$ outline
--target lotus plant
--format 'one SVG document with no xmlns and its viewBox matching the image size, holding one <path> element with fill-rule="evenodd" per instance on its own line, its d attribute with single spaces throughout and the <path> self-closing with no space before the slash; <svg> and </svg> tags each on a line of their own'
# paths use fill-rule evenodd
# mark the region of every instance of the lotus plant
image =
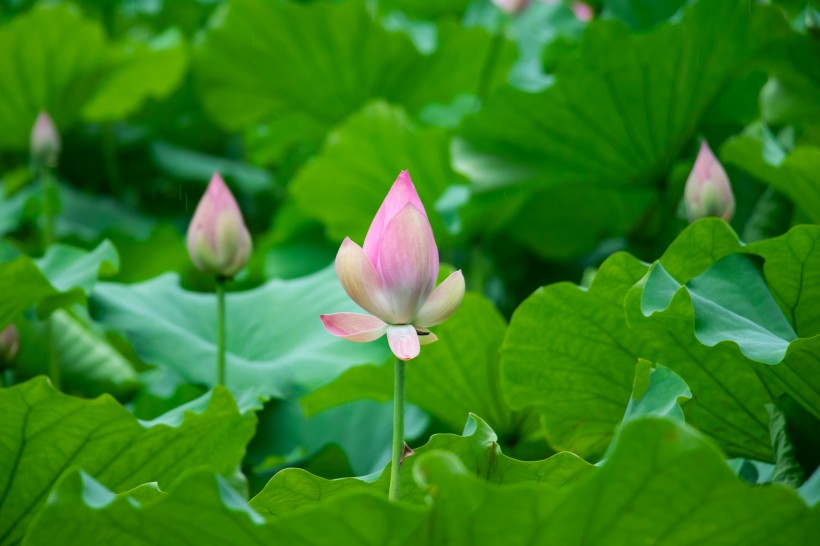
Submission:
<svg viewBox="0 0 820 546">
<path fill-rule="evenodd" d="M 687 218 L 690 223 L 698 219 L 712 216 L 721 218 L 727 221 L 731 220 L 735 209 L 735 201 L 729 179 L 724 169 L 705 141 L 701 145 L 695 164 L 687 179 L 684 192 L 684 202 Z"/>
<path fill-rule="evenodd" d="M 526 9 L 530 2 L 530 0 L 492 0 L 493 4 L 495 4 L 498 8 L 506 13 L 511 14 L 516 14 Z"/>
<path fill-rule="evenodd" d="M 61 140 L 56 127 L 50 115 L 42 110 L 38 115 L 32 127 L 30 137 L 30 153 L 32 166 L 34 171 L 41 181 L 43 194 L 43 217 L 42 236 L 44 249 L 54 241 L 54 220 L 59 208 L 56 183 L 51 170 L 57 167 L 61 145 Z"/>
<path fill-rule="evenodd" d="M 394 389 L 394 426 L 390 494 L 391 500 L 399 497 L 399 472 L 403 443 L 404 386 L 405 362 L 419 355 L 421 345 L 433 343 L 438 339 L 429 329 L 447 319 L 458 307 L 463 299 L 465 284 L 461 271 L 454 272 L 436 288 L 439 266 L 438 250 L 426 212 L 407 171 L 402 171 L 392 186 L 372 222 L 361 247 L 348 238 L 344 240 L 338 252 L 335 263 L 338 278 L 350 298 L 370 314 L 350 313 L 337 313 L 320 316 L 325 328 L 332 334 L 351 341 L 368 342 L 386 335 L 391 350 L 396 357 Z"/>
<path fill-rule="evenodd" d="M 225 283 L 245 266 L 252 249 L 252 242 L 240 209 L 231 192 L 219 174 L 215 173 L 212 177 L 205 193 L 198 204 L 189 226 L 186 239 L 189 256 L 198 269 L 215 277 L 217 300 L 217 383 L 225 384 Z"/>
</svg>

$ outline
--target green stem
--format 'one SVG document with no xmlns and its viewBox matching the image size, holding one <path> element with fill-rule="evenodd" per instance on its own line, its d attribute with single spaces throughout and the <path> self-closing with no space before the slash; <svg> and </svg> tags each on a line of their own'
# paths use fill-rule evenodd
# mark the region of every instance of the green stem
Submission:
<svg viewBox="0 0 820 546">
<path fill-rule="evenodd" d="M 42 232 L 44 251 L 49 246 L 54 243 L 55 239 L 54 221 L 56 214 L 56 203 L 54 202 L 57 190 L 55 181 L 49 169 L 44 167 L 41 172 L 43 197 L 43 234 Z"/>
<path fill-rule="evenodd" d="M 389 491 L 389 499 L 395 501 L 399 500 L 400 494 L 400 476 L 401 458 L 404 448 L 404 413 L 405 391 L 405 362 L 397 358 L 395 362 L 394 375 L 394 401 L 393 424 L 392 454 L 391 473 Z"/>
<path fill-rule="evenodd" d="M 47 351 L 48 367 L 49 376 L 55 389 L 61 390 L 61 374 L 54 341 L 54 321 L 50 316 L 45 323 L 45 331 Z"/>
<path fill-rule="evenodd" d="M 477 94 L 480 99 L 484 99 L 488 93 L 503 44 L 504 38 L 502 30 L 497 30 L 494 35 L 487 52 L 478 85 Z"/>
<path fill-rule="evenodd" d="M 222 277 L 218 277 L 216 281 L 217 309 L 217 383 L 220 385 L 225 385 L 226 370 L 225 369 L 225 285 L 226 279 Z"/>
</svg>

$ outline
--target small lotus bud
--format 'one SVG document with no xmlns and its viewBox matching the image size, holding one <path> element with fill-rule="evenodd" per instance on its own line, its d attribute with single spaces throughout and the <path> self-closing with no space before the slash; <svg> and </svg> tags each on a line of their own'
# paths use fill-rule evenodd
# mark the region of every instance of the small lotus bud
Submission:
<svg viewBox="0 0 820 546">
<path fill-rule="evenodd" d="M 583 22 L 587 22 L 594 18 L 594 11 L 592 7 L 588 4 L 583 2 L 572 2 L 571 9 L 578 20 Z"/>
<path fill-rule="evenodd" d="M 686 182 L 684 193 L 684 200 L 688 221 L 691 223 L 698 219 L 706 217 L 720 217 L 727 221 L 733 217 L 735 206 L 735 201 L 728 176 L 719 161 L 714 155 L 706 142 L 703 142 L 693 168 Z"/>
<path fill-rule="evenodd" d="M 38 116 L 32 128 L 30 143 L 30 150 L 33 161 L 37 164 L 53 168 L 57 166 L 59 155 L 61 148 L 61 141 L 55 125 L 48 113 L 41 111 Z"/>
<path fill-rule="evenodd" d="M 229 189 L 219 174 L 215 173 L 197 207 L 187 232 L 187 247 L 190 258 L 196 267 L 202 271 L 220 277 L 231 278 L 244 267 L 252 250 L 252 242 L 239 207 Z"/>
<path fill-rule="evenodd" d="M 11 365 L 16 358 L 19 348 L 20 341 L 18 329 L 13 324 L 9 324 L 4 330 L 0 331 L 0 369 Z"/>
<path fill-rule="evenodd" d="M 526 9 L 530 2 L 530 0 L 491 0 L 498 8 L 506 13 L 511 14 L 516 14 L 521 12 Z"/>
</svg>

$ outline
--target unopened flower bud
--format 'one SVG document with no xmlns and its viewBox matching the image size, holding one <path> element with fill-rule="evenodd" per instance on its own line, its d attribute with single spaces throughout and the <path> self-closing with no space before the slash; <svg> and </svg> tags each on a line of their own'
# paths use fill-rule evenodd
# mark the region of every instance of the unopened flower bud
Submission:
<svg viewBox="0 0 820 546">
<path fill-rule="evenodd" d="M 719 217 L 727 221 L 731 220 L 735 209 L 735 201 L 728 176 L 719 161 L 714 155 L 706 142 L 703 142 L 693 168 L 686 182 L 684 193 L 684 200 L 688 221 L 691 223 L 698 219 L 706 217 Z"/>
<path fill-rule="evenodd" d="M 30 148 L 32 159 L 36 164 L 53 168 L 57 166 L 59 155 L 61 148 L 61 141 L 55 125 L 48 113 L 41 111 L 38 116 L 32 128 L 30 142 Z"/>
<path fill-rule="evenodd" d="M 190 258 L 196 267 L 202 271 L 220 277 L 228 278 L 232 277 L 245 266 L 252 249 L 252 242 L 239 207 L 229 189 L 219 174 L 215 173 L 197 207 L 187 232 L 187 247 Z"/>
<path fill-rule="evenodd" d="M 570 7 L 572 11 L 578 20 L 583 22 L 587 22 L 593 19 L 595 14 L 593 8 L 588 4 L 584 2 L 573 2 Z"/>
<path fill-rule="evenodd" d="M 15 361 L 19 348 L 20 341 L 18 329 L 13 324 L 9 324 L 4 330 L 0 331 L 0 369 L 10 366 Z"/>
<path fill-rule="evenodd" d="M 530 2 L 530 0 L 492 0 L 493 3 L 501 10 L 509 14 L 517 14 L 526 9 Z"/>
</svg>

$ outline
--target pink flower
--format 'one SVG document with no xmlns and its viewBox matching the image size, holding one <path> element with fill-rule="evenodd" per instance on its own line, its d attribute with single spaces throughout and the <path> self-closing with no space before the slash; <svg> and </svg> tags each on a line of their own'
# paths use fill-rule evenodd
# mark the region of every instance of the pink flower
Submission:
<svg viewBox="0 0 820 546">
<path fill-rule="evenodd" d="M 509 14 L 515 14 L 520 12 L 527 8 L 531 0 L 492 0 L 493 3 L 501 10 Z"/>
<path fill-rule="evenodd" d="M 245 266 L 252 249 L 252 242 L 241 212 L 231 192 L 219 174 L 215 173 L 197 207 L 187 232 L 187 247 L 190 258 L 196 267 L 202 271 L 216 276 L 228 278 L 232 277 Z"/>
<path fill-rule="evenodd" d="M 438 251 L 427 215 L 408 173 L 402 171 L 390 190 L 372 222 L 362 248 L 346 237 L 339 250 L 335 263 L 337 274 L 347 294 L 370 315 L 355 313 L 338 313 L 320 316 L 325 327 L 332 334 L 352 341 L 363 342 L 373 341 L 386 333 L 391 350 L 401 360 L 410 360 L 420 354 L 420 345 L 435 342 L 437 338 L 428 328 L 444 321 L 457 309 L 463 298 L 465 287 L 462 271 L 456 271 L 435 288 L 439 267 Z"/>
<path fill-rule="evenodd" d="M 55 125 L 48 113 L 41 111 L 38 115 L 32 128 L 30 140 L 30 149 L 32 157 L 36 163 L 50 167 L 56 167 L 61 147 L 61 141 Z"/>
<path fill-rule="evenodd" d="M 593 19 L 594 15 L 594 10 L 590 5 L 583 2 L 573 2 L 571 5 L 571 9 L 578 20 L 583 22 L 587 22 Z"/>
<path fill-rule="evenodd" d="M 701 146 L 698 156 L 686 182 L 684 193 L 684 200 L 687 216 L 690 223 L 704 217 L 720 217 L 729 222 L 734 213 L 735 201 L 729 179 L 721 164 L 714 155 L 705 140 Z"/>
</svg>

